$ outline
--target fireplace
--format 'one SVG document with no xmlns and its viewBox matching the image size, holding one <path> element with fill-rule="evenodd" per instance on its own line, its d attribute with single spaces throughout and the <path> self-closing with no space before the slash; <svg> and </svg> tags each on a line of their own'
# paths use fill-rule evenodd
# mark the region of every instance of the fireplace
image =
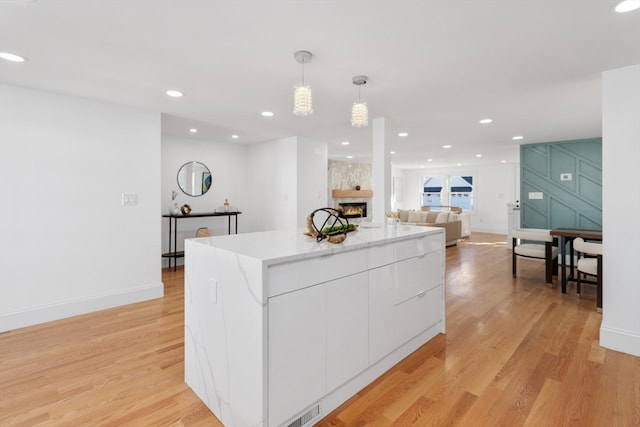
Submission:
<svg viewBox="0 0 640 427">
<path fill-rule="evenodd" d="M 350 202 L 348 203 L 339 203 L 339 207 L 341 208 L 343 212 L 345 217 L 350 218 L 363 218 L 367 216 L 367 202 Z"/>
</svg>

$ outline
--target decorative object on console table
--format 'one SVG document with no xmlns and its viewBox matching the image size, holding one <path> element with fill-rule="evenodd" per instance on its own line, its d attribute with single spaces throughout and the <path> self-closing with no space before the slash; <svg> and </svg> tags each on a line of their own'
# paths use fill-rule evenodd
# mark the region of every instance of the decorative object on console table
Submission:
<svg viewBox="0 0 640 427">
<path fill-rule="evenodd" d="M 180 208 L 177 201 L 175 201 L 176 198 L 178 193 L 176 191 L 172 191 L 172 200 L 170 204 L 169 205 L 169 214 L 174 215 L 178 215 L 180 212 Z"/>
<path fill-rule="evenodd" d="M 356 191 L 360 191 L 361 189 L 360 185 L 356 185 L 355 188 Z"/>
<path fill-rule="evenodd" d="M 192 209 L 191 208 L 189 204 L 184 204 L 180 209 L 183 215 L 188 215 L 190 214 Z"/>
<path fill-rule="evenodd" d="M 229 212 L 230 208 L 230 203 L 229 205 L 228 199 L 225 199 L 224 206 L 224 210 L 225 212 Z"/>
</svg>

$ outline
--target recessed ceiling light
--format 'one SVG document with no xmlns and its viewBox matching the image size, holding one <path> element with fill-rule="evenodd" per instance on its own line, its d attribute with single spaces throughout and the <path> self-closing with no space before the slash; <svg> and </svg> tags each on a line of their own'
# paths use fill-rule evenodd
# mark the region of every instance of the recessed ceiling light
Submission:
<svg viewBox="0 0 640 427">
<path fill-rule="evenodd" d="M 14 54 L 7 52 L 0 52 L 0 58 L 1 58 L 7 61 L 20 63 L 21 62 L 25 62 L 26 60 L 24 57 Z"/>
<path fill-rule="evenodd" d="M 461 163 L 457 163 L 457 166 L 462 166 L 462 164 Z"/>
<path fill-rule="evenodd" d="M 477 159 L 478 158 L 481 158 L 482 156 L 482 154 L 476 154 Z"/>
<path fill-rule="evenodd" d="M 190 130 L 189 128 L 189 132 L 193 133 L 197 133 L 199 131 L 195 128 L 191 128 Z"/>
<path fill-rule="evenodd" d="M 432 162 L 434 160 L 430 158 L 426 160 L 429 162 Z"/>
<path fill-rule="evenodd" d="M 397 153 L 395 151 L 391 151 L 390 154 L 392 154 L 392 155 Z"/>
<path fill-rule="evenodd" d="M 173 97 L 182 97 L 184 94 L 181 92 L 177 90 L 167 90 L 166 93 L 168 96 Z"/>
<path fill-rule="evenodd" d="M 506 163 L 506 160 L 501 160 L 501 163 Z"/>
<path fill-rule="evenodd" d="M 406 132 L 402 132 L 398 133 L 398 136 L 403 137 L 409 136 L 408 135 L 408 133 Z"/>
<path fill-rule="evenodd" d="M 447 149 L 453 148 L 452 147 L 452 145 L 443 145 L 442 148 Z"/>
<path fill-rule="evenodd" d="M 344 141 L 340 144 L 344 145 L 348 145 L 351 143 L 348 141 Z"/>
<path fill-rule="evenodd" d="M 487 124 L 492 123 L 492 119 L 488 118 L 484 118 L 486 119 L 482 119 L 478 122 L 481 124 Z"/>
<path fill-rule="evenodd" d="M 620 2 L 616 5 L 614 10 L 619 13 L 624 13 L 632 11 L 637 9 L 640 8 L 640 0 L 625 0 Z"/>
<path fill-rule="evenodd" d="M 265 117 L 273 117 L 274 115 L 274 113 L 270 111 L 265 111 L 261 112 L 261 115 Z"/>
<path fill-rule="evenodd" d="M 352 159 L 354 157 L 351 155 L 345 156 L 349 159 Z"/>
<path fill-rule="evenodd" d="M 424 168 L 425 166 L 424 165 L 420 165 L 420 168 Z"/>
<path fill-rule="evenodd" d="M 236 134 L 232 134 L 234 135 L 231 135 L 232 139 L 237 139 L 240 137 Z"/>
<path fill-rule="evenodd" d="M 518 136 L 514 136 L 513 135 L 512 140 L 521 140 L 525 137 L 519 135 Z"/>
</svg>

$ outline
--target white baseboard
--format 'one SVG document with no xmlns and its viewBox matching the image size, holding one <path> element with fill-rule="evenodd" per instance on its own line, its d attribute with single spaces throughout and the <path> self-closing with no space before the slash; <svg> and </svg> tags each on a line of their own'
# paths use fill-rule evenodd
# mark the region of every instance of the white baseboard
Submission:
<svg viewBox="0 0 640 427">
<path fill-rule="evenodd" d="M 79 299 L 55 304 L 40 306 L 14 312 L 0 313 L 0 332 L 6 332 L 16 329 L 79 315 L 157 298 L 164 297 L 164 284 L 160 283 L 143 286 L 114 293 Z"/>
<path fill-rule="evenodd" d="M 601 326 L 600 333 L 600 344 L 602 347 L 636 356 L 640 356 L 640 335 L 636 332 L 617 329 L 604 326 Z"/>
</svg>

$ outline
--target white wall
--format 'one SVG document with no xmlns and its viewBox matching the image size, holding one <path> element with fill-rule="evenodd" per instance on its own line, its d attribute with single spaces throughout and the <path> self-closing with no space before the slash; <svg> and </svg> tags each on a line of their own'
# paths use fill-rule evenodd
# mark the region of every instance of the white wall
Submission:
<svg viewBox="0 0 640 427">
<path fill-rule="evenodd" d="M 391 181 L 392 191 L 391 212 L 396 211 L 403 208 L 404 204 L 404 170 L 396 167 L 392 166 L 391 171 Z"/>
<path fill-rule="evenodd" d="M 328 179 L 328 147 L 326 143 L 317 143 L 307 139 L 299 138 L 297 148 L 297 228 L 306 228 L 306 217 L 316 209 L 325 207 L 328 199 L 327 185 Z"/>
<path fill-rule="evenodd" d="M 247 160 L 248 150 L 246 145 L 230 143 L 196 140 L 191 138 L 162 135 L 162 183 L 161 187 L 162 213 L 166 215 L 170 203 L 172 190 L 177 192 L 176 200 L 180 206 L 188 203 L 194 212 L 212 212 L 217 209 L 222 210 L 225 199 L 229 200 L 230 205 L 243 213 L 238 216 L 238 232 L 246 232 L 249 228 L 250 217 L 253 213 L 253 209 L 247 209 L 253 193 L 258 188 L 249 181 Z M 190 161 L 199 161 L 208 167 L 212 175 L 212 185 L 208 192 L 201 196 L 196 197 L 190 196 L 181 191 L 177 183 L 177 173 L 181 166 Z M 214 235 L 228 234 L 228 217 L 205 217 L 205 218 L 178 219 L 178 248 L 182 251 L 184 238 L 193 238 L 199 227 L 208 227 Z M 162 253 L 168 252 L 169 226 L 167 217 L 162 219 Z M 233 218 L 231 222 L 232 232 L 236 231 Z M 163 266 L 168 266 L 168 260 L 165 258 Z M 183 259 L 178 259 L 178 265 L 183 264 Z"/>
<path fill-rule="evenodd" d="M 318 207 L 324 207 L 327 199 L 327 145 L 293 137 L 247 145 L 196 140 L 191 138 L 163 135 L 162 140 L 162 213 L 167 213 L 172 191 L 178 191 L 178 205 L 189 204 L 194 212 L 210 212 L 222 208 L 225 199 L 242 212 L 238 219 L 238 233 L 271 230 L 305 226 L 307 215 Z M 204 196 L 194 197 L 184 194 L 177 185 L 177 172 L 183 164 L 192 161 L 198 161 L 206 165 L 212 173 L 212 187 Z M 227 218 L 201 218 L 179 219 L 178 224 L 178 250 L 183 250 L 183 239 L 194 237 L 198 227 L 209 227 L 214 235 L 227 234 Z M 168 219 L 164 218 L 162 225 L 162 251 L 167 253 L 169 244 Z M 179 259 L 177 265 L 183 264 L 184 259 Z M 164 259 L 164 266 L 168 266 L 168 260 Z M 235 224 L 232 219 L 232 233 Z"/>
<path fill-rule="evenodd" d="M 471 214 L 471 230 L 477 232 L 507 234 L 507 203 L 514 203 L 519 193 L 515 187 L 518 187 L 517 172 L 519 165 L 515 163 L 500 163 L 493 165 L 481 165 L 468 169 L 453 168 L 449 169 L 432 169 L 428 168 L 403 170 L 401 176 L 398 170 L 393 170 L 393 177 L 402 177 L 402 200 L 395 203 L 396 208 L 409 209 L 420 209 L 421 200 L 423 177 L 439 175 L 469 175 L 474 177 L 474 210 Z"/>
<path fill-rule="evenodd" d="M 640 199 L 637 192 L 640 187 L 640 86 L 640 64 L 603 73 L 603 252 L 603 317 L 600 333 L 600 343 L 604 347 L 640 356 L 640 262 Z"/>
<path fill-rule="evenodd" d="M 248 231 L 262 231 L 282 229 L 296 227 L 298 222 L 297 213 L 297 136 L 256 144 L 248 146 L 249 183 L 251 195 L 247 211 L 258 213 L 250 218 Z"/>
<path fill-rule="evenodd" d="M 163 296 L 160 264 L 160 114 L 84 99 L 9 86 L 0 85 L 0 181 L 5 185 L 0 223 L 0 269 L 2 276 L 0 283 L 0 332 L 97 310 Z M 137 206 L 122 206 L 122 193 L 137 193 Z"/>
</svg>

